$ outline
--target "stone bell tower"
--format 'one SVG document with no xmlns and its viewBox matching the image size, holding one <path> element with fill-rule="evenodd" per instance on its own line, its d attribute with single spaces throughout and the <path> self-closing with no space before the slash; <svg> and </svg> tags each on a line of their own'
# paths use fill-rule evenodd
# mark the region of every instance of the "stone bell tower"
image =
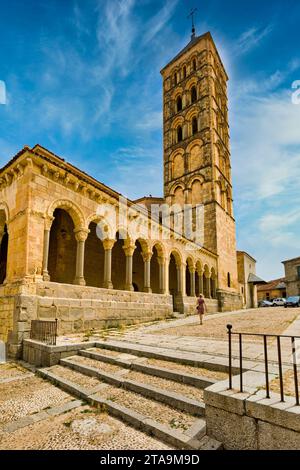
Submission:
<svg viewBox="0 0 300 470">
<path fill-rule="evenodd" d="M 162 69 L 163 87 L 164 196 L 168 204 L 190 204 L 194 207 L 199 204 L 204 204 L 204 247 L 219 255 L 218 281 L 219 293 L 223 290 L 233 295 L 238 293 L 235 221 L 233 217 L 232 202 L 232 188 L 229 137 L 227 86 L 228 77 L 210 33 L 196 37 L 193 30 L 191 40 L 181 52 Z"/>
</svg>

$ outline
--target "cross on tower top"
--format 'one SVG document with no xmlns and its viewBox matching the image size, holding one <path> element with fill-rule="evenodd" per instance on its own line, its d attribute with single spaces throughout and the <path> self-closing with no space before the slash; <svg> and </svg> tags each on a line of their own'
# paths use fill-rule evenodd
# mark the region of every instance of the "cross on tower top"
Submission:
<svg viewBox="0 0 300 470">
<path fill-rule="evenodd" d="M 187 18 L 191 18 L 192 22 L 192 32 L 191 39 L 192 41 L 195 37 L 195 31 L 194 16 L 198 10 L 197 8 L 193 8 L 190 13 Z"/>
</svg>

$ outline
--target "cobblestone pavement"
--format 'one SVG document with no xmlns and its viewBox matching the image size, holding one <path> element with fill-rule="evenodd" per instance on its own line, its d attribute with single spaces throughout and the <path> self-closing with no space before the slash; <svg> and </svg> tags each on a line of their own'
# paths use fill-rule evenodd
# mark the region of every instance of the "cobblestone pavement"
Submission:
<svg viewBox="0 0 300 470">
<path fill-rule="evenodd" d="M 11 433 L 5 433 L 0 428 L 0 450 L 6 450 L 113 450 L 172 450 L 171 447 L 145 434 L 126 425 L 120 421 L 104 413 L 100 413 L 88 406 L 83 406 L 71 411 L 58 416 L 54 416 L 26 427 L 26 433 L 23 429 L 19 429 Z"/>
<path fill-rule="evenodd" d="M 265 308 L 244 310 L 230 313 L 211 314 L 204 317 L 204 325 L 200 327 L 197 315 L 171 321 L 137 327 L 128 331 L 108 335 L 107 340 L 115 339 L 129 343 L 151 346 L 180 351 L 194 352 L 215 357 L 228 355 L 228 346 L 226 325 L 229 323 L 233 325 L 233 331 L 279 334 L 300 335 L 300 309 L 285 309 L 279 307 L 275 308 Z M 243 351 L 243 356 L 248 359 L 255 360 L 262 360 L 263 356 L 262 340 L 254 337 L 250 337 L 245 340 Z M 283 340 L 283 360 L 290 362 L 291 358 L 290 343 Z M 277 360 L 277 353 L 274 347 L 274 340 L 270 339 L 270 360 Z M 234 340 L 233 349 L 233 355 L 238 358 L 238 342 Z"/>
</svg>

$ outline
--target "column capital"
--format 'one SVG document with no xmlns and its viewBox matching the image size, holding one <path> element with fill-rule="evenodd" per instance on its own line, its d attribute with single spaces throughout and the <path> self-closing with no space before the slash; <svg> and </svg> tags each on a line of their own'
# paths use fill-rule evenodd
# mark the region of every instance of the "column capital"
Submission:
<svg viewBox="0 0 300 470">
<path fill-rule="evenodd" d="M 142 255 L 144 262 L 148 262 L 151 261 L 151 260 L 153 253 L 150 251 L 146 252 L 143 252 Z"/>
<path fill-rule="evenodd" d="M 129 257 L 133 256 L 133 254 L 135 250 L 136 247 L 135 244 L 125 244 L 123 247 L 123 248 L 125 255 L 125 256 L 129 256 Z"/>
<path fill-rule="evenodd" d="M 52 224 L 55 218 L 56 217 L 51 216 L 50 218 L 50 216 L 46 216 L 45 218 L 44 225 L 44 230 L 49 231 L 50 231 Z"/>
<path fill-rule="evenodd" d="M 165 264 L 167 260 L 167 258 L 165 257 L 158 256 L 157 259 L 158 264 L 161 265 L 165 265 Z"/>
<path fill-rule="evenodd" d="M 104 250 L 111 250 L 116 242 L 116 240 L 112 239 L 104 239 L 103 242 L 103 246 Z"/>
<path fill-rule="evenodd" d="M 80 228 L 78 229 L 74 229 L 74 231 L 75 237 L 78 242 L 85 242 L 87 238 L 90 231 L 91 230 Z"/>
</svg>

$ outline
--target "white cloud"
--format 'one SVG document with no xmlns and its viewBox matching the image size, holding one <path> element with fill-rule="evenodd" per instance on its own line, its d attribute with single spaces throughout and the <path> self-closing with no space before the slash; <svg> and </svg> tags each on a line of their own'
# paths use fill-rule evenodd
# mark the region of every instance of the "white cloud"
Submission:
<svg viewBox="0 0 300 470">
<path fill-rule="evenodd" d="M 0 80 L 0 105 L 6 105 L 6 86 L 4 81 Z"/>
<path fill-rule="evenodd" d="M 256 27 L 252 27 L 241 34 L 236 43 L 234 50 L 234 54 L 238 56 L 245 54 L 259 45 L 264 38 L 270 34 L 273 30 L 274 26 L 272 23 L 263 28 Z"/>
</svg>

